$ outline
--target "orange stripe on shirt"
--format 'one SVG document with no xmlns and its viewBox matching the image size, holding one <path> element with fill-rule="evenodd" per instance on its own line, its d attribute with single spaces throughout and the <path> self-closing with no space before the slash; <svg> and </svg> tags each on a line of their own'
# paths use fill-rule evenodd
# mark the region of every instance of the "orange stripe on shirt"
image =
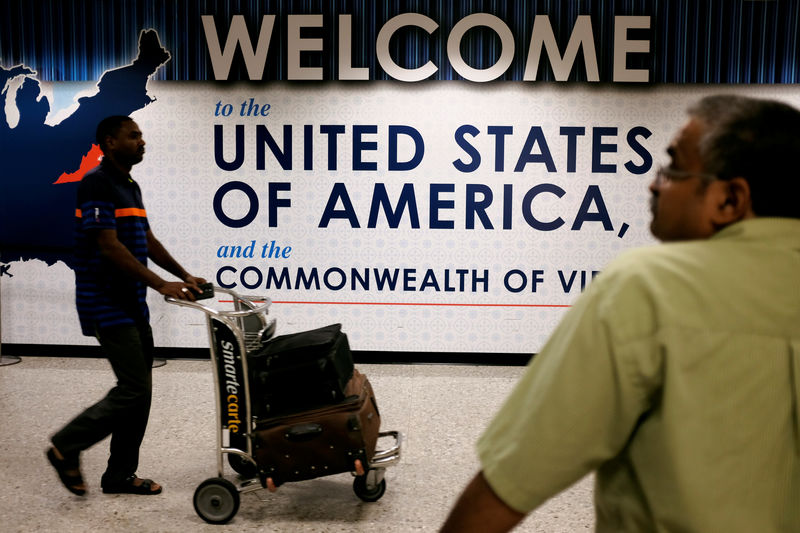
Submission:
<svg viewBox="0 0 800 533">
<path fill-rule="evenodd" d="M 144 209 L 134 208 L 127 208 L 125 209 L 119 209 L 115 211 L 115 216 L 118 217 L 132 216 L 145 217 L 146 219 L 146 212 Z M 75 216 L 78 218 L 82 218 L 82 209 L 75 209 Z"/>
<path fill-rule="evenodd" d="M 127 208 L 123 209 L 117 209 L 115 212 L 115 217 L 126 217 L 130 216 L 135 217 L 142 217 L 146 218 L 146 212 L 144 209 L 136 208 Z"/>
</svg>

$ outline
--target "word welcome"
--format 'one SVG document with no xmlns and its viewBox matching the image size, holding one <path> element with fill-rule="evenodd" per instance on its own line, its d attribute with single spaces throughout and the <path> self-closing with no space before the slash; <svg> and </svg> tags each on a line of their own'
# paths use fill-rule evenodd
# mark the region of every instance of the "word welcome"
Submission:
<svg viewBox="0 0 800 533">
<path fill-rule="evenodd" d="M 446 47 L 447 59 L 455 72 L 468 81 L 491 82 L 503 75 L 512 65 L 515 53 L 515 35 L 505 22 L 496 16 L 486 13 L 475 13 L 465 17 L 455 24 L 447 37 Z M 574 67 L 579 50 L 584 60 L 586 77 L 589 82 L 600 81 L 593 23 L 589 15 L 578 15 L 563 56 L 559 49 L 549 15 L 535 15 L 529 43 L 523 81 L 535 81 L 543 50 L 547 56 L 557 81 L 566 81 Z M 255 49 L 250 30 L 243 15 L 234 15 L 231 19 L 223 48 L 214 15 L 203 15 L 202 23 L 215 80 L 227 80 L 236 52 L 240 49 L 250 80 L 262 80 L 271 44 L 276 15 L 263 15 Z M 389 77 L 403 82 L 417 82 L 432 77 L 440 68 L 430 60 L 415 68 L 403 68 L 392 55 L 390 41 L 399 31 L 410 27 L 420 28 L 430 35 L 438 30 L 439 24 L 428 16 L 417 13 L 404 13 L 389 19 L 378 32 L 374 47 L 378 64 Z M 302 66 L 301 55 L 324 52 L 323 38 L 302 37 L 303 29 L 325 27 L 323 14 L 294 14 L 286 16 L 286 61 L 289 80 L 324 80 L 326 75 L 322 67 Z M 650 29 L 651 16 L 615 16 L 613 24 L 613 82 L 649 82 L 649 70 L 627 68 L 628 55 L 650 52 L 650 41 L 629 39 L 627 31 L 631 29 Z M 461 54 L 462 41 L 467 33 L 475 27 L 487 27 L 500 38 L 500 55 L 492 66 L 482 69 L 471 67 Z M 353 34 L 352 15 L 340 13 L 335 31 L 338 36 L 338 80 L 369 80 L 372 74 L 369 67 L 352 66 Z"/>
</svg>

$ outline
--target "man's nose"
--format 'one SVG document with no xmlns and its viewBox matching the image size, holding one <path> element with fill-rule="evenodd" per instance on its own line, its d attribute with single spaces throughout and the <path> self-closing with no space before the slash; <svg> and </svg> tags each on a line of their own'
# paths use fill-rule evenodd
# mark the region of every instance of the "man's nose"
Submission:
<svg viewBox="0 0 800 533">
<path fill-rule="evenodd" d="M 656 178 L 653 178 L 648 186 L 649 191 L 655 195 L 659 192 L 659 181 L 656 176 Z"/>
</svg>

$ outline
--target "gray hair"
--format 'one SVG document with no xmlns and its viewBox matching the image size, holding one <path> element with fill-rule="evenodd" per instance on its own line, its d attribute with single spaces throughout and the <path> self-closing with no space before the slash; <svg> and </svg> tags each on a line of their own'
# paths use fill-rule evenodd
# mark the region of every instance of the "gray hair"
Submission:
<svg viewBox="0 0 800 533">
<path fill-rule="evenodd" d="M 770 216 L 800 218 L 800 205 L 787 189 L 796 187 L 799 166 L 797 160 L 800 155 L 800 111 L 786 104 L 776 101 L 729 95 L 717 95 L 704 98 L 688 109 L 689 115 L 703 123 L 705 129 L 699 148 L 705 171 L 715 175 L 720 179 L 745 178 L 749 183 L 754 212 L 759 216 Z"/>
</svg>

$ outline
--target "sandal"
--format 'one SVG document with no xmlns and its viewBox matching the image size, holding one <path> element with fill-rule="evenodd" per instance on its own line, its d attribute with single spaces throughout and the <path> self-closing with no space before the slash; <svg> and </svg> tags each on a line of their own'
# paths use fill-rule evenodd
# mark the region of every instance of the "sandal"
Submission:
<svg viewBox="0 0 800 533">
<path fill-rule="evenodd" d="M 156 495 L 161 493 L 163 487 L 159 486 L 156 490 L 151 487 L 156 483 L 150 479 L 145 479 L 137 478 L 134 474 L 121 482 L 113 483 L 106 483 L 102 485 L 102 492 L 108 494 L 125 494 L 148 495 Z M 141 484 L 136 485 L 134 481 L 141 479 Z"/>
<path fill-rule="evenodd" d="M 46 454 L 49 461 L 56 471 L 62 484 L 71 492 L 81 497 L 86 494 L 86 488 L 79 488 L 80 485 L 84 485 L 84 481 L 80 472 L 78 461 L 71 461 L 65 458 L 59 459 L 55 453 L 55 449 L 52 447 L 47 450 Z"/>
</svg>

